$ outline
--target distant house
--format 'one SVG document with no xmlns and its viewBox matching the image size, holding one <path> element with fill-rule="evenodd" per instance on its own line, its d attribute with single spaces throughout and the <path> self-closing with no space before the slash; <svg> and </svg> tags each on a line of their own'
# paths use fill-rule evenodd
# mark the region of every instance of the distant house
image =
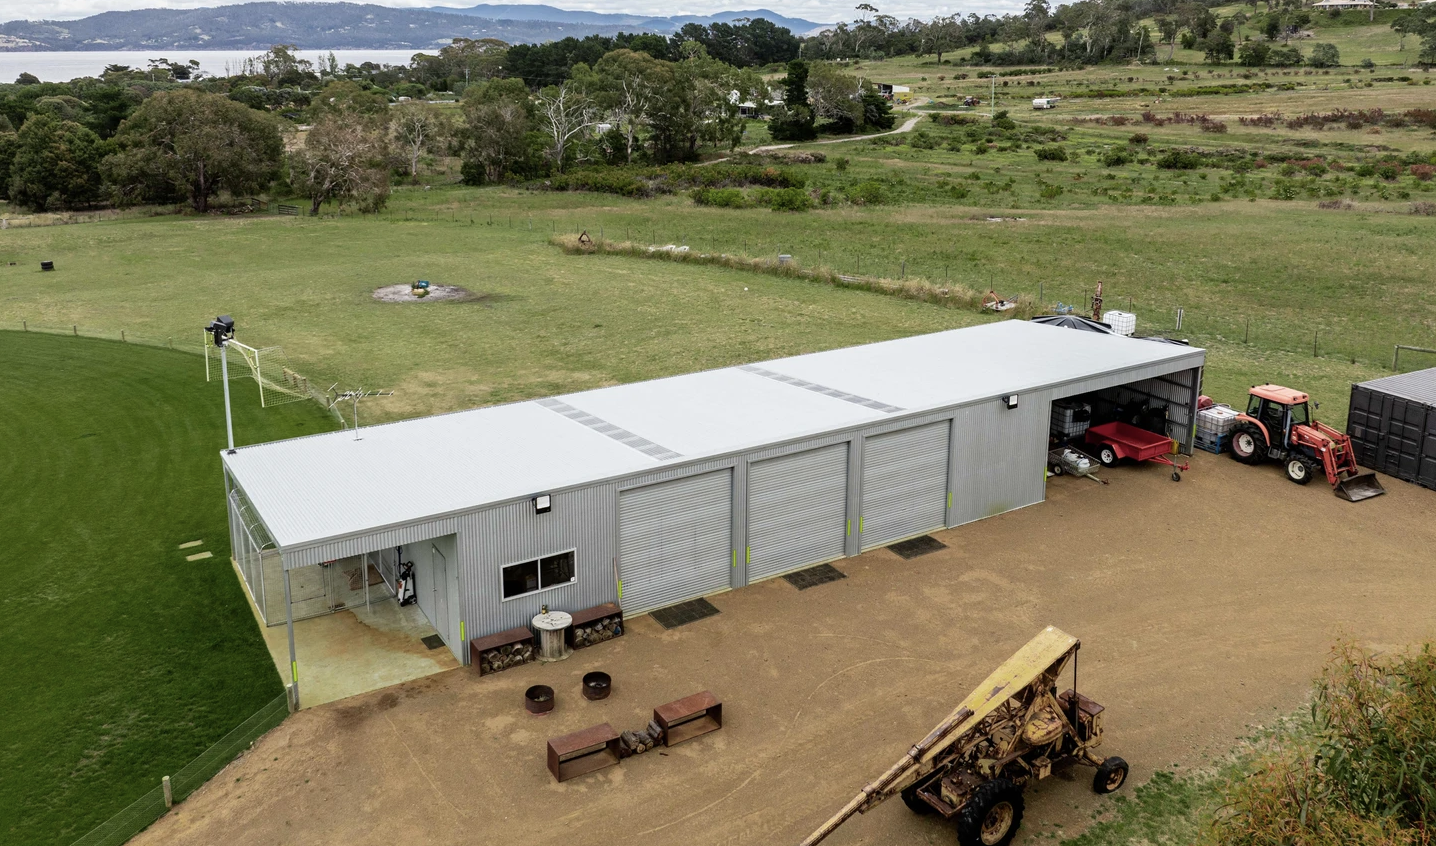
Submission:
<svg viewBox="0 0 1436 846">
<path fill-rule="evenodd" d="M 1371 0 L 1321 0 L 1321 2 L 1314 3 L 1311 8 L 1317 10 L 1324 10 L 1371 9 L 1376 7 L 1376 3 Z"/>
<path fill-rule="evenodd" d="M 782 105 L 783 101 L 780 93 L 770 89 L 768 93 L 768 99 L 762 104 L 750 101 L 737 102 L 739 109 L 739 116 L 745 118 L 758 118 L 771 113 L 774 107 Z M 736 90 L 730 93 L 730 102 L 738 101 L 741 95 Z"/>
</svg>

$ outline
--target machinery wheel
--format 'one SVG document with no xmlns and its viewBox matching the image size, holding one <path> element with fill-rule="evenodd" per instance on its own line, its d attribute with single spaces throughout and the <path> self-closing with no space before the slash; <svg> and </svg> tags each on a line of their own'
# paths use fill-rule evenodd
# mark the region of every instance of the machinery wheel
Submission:
<svg viewBox="0 0 1436 846">
<path fill-rule="evenodd" d="M 905 805 L 914 813 L 918 815 L 925 815 L 932 814 L 935 809 L 916 794 L 919 787 L 925 787 L 926 783 L 918 782 L 901 791 L 900 795 Z"/>
<path fill-rule="evenodd" d="M 1108 444 L 1102 444 L 1098 451 L 1097 457 L 1100 463 L 1105 467 L 1112 467 L 1116 465 L 1119 459 L 1115 448 Z"/>
<path fill-rule="evenodd" d="M 1171 475 L 1174 482 L 1181 482 L 1181 476 L 1179 471 L 1173 471 Z"/>
<path fill-rule="evenodd" d="M 1231 440 L 1231 454 L 1234 459 L 1244 464 L 1255 465 L 1262 463 L 1267 453 L 1268 447 L 1266 440 L 1259 428 L 1249 423 L 1241 423 L 1234 428 Z"/>
<path fill-rule="evenodd" d="M 1049 469 L 1051 476 L 1062 476 L 1064 471 L 1061 464 L 1052 464 Z"/>
<path fill-rule="evenodd" d="M 1124 785 L 1130 768 L 1126 761 L 1119 757 L 1112 756 L 1107 758 L 1097 769 L 1093 784 L 1094 793 L 1102 794 L 1111 793 L 1119 789 Z"/>
<path fill-rule="evenodd" d="M 1286 462 L 1285 467 L 1287 478 L 1298 485 L 1306 485 L 1311 479 L 1316 470 L 1314 463 L 1308 458 L 1304 456 L 1290 456 Z"/>
<path fill-rule="evenodd" d="M 998 778 L 979 785 L 956 819 L 959 846 L 1008 846 L 1020 825 L 1024 810 L 1022 789 L 1006 778 Z"/>
</svg>

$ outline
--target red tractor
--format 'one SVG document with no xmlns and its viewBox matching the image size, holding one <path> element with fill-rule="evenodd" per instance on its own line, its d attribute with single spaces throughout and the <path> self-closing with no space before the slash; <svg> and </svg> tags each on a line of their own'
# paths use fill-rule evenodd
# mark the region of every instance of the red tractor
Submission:
<svg viewBox="0 0 1436 846">
<path fill-rule="evenodd" d="M 1360 473 L 1348 436 L 1313 419 L 1308 408 L 1309 398 L 1306 393 L 1271 384 L 1250 388 L 1247 413 L 1238 415 L 1231 437 L 1231 454 L 1235 460 L 1254 466 L 1270 459 L 1284 462 L 1287 478 L 1303 486 L 1318 472 L 1323 472 L 1338 497 L 1354 502 L 1386 493 L 1373 473 Z"/>
</svg>

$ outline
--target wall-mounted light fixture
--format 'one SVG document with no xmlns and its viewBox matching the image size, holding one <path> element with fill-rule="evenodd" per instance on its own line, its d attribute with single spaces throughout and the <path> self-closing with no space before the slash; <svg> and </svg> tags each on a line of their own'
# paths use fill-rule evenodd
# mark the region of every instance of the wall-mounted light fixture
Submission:
<svg viewBox="0 0 1436 846">
<path fill-rule="evenodd" d="M 542 494 L 533 497 L 532 501 L 536 515 L 550 512 L 552 506 L 551 495 L 547 494 Z"/>
<path fill-rule="evenodd" d="M 1013 395 L 1004 396 L 1002 399 L 1005 405 L 1009 409 L 1014 409 L 1018 408 L 1018 394 L 1011 394 Z"/>
</svg>

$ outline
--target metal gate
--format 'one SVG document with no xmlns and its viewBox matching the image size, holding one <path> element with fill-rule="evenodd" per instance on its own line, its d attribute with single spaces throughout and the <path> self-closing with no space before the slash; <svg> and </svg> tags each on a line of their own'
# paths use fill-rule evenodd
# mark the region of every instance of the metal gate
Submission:
<svg viewBox="0 0 1436 846">
<path fill-rule="evenodd" d="M 801 567 L 842 557 L 845 548 L 848 450 L 846 443 L 753 463 L 748 474 L 748 582 L 754 581 Z"/>
<path fill-rule="evenodd" d="M 859 528 L 862 550 L 871 549 L 942 527 L 946 523 L 949 421 L 936 423 L 867 438 L 864 447 Z"/>
<path fill-rule="evenodd" d="M 619 591 L 621 604 L 626 614 L 640 613 L 728 588 L 732 561 L 731 530 L 732 471 L 724 470 L 621 492 L 619 496 Z"/>
</svg>

